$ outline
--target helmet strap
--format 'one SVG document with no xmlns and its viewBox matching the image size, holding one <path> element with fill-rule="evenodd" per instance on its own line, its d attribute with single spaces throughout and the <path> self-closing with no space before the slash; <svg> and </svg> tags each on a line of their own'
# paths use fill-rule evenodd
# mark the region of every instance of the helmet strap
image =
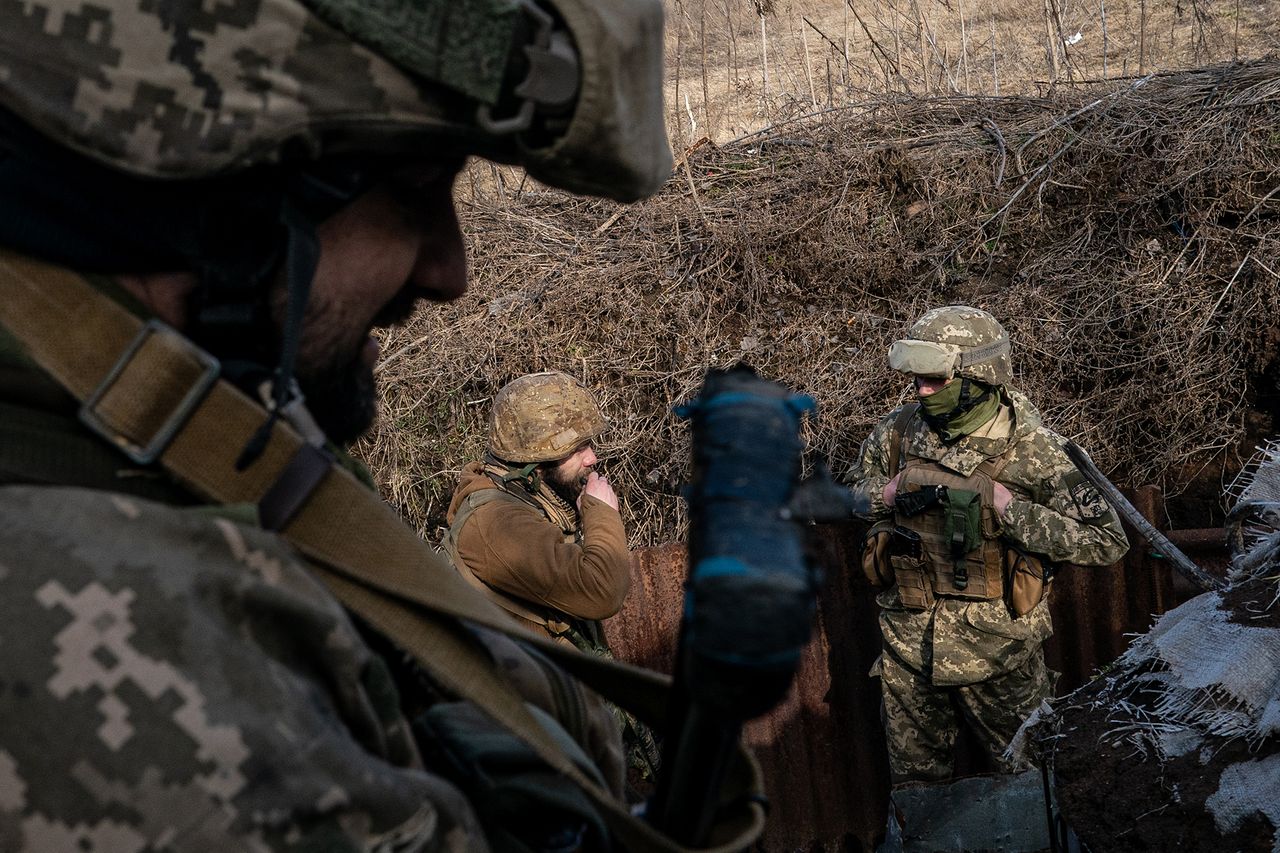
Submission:
<svg viewBox="0 0 1280 853">
<path fill-rule="evenodd" d="M 507 472 L 499 476 L 500 482 L 504 485 L 514 482 L 520 485 L 531 494 L 537 493 L 541 487 L 541 479 L 537 473 L 540 463 L 532 462 L 523 464 L 510 462 L 496 458 L 490 453 L 485 455 L 487 463 L 505 468 Z"/>
<path fill-rule="evenodd" d="M 236 462 L 236 470 L 244 470 L 260 456 L 269 440 L 274 425 L 286 407 L 301 396 L 294 378 L 294 368 L 312 282 L 319 261 L 320 249 L 315 224 L 306 217 L 287 198 L 281 202 L 280 219 L 287 233 L 285 265 L 286 287 L 286 313 L 277 364 L 271 379 L 271 395 L 268 418 L 245 446 Z"/>
</svg>

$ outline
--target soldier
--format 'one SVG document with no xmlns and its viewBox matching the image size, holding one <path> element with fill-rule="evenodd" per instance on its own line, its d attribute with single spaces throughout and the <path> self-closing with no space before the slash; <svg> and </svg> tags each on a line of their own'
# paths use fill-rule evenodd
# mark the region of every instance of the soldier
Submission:
<svg viewBox="0 0 1280 853">
<path fill-rule="evenodd" d="M 885 416 L 862 445 L 855 487 L 871 504 L 874 523 L 866 540 L 862 569 L 880 591 L 882 652 L 871 674 L 880 676 L 892 782 L 947 780 L 953 770 L 952 750 L 961 724 L 970 727 L 988 758 L 1002 771 L 1018 770 L 1003 753 L 1024 718 L 1052 693 L 1054 676 L 1044 663 L 1043 644 L 1052 631 L 1047 596 L 1056 564 L 1108 565 L 1123 557 L 1128 543 L 1116 514 L 1064 454 L 1061 438 L 1042 425 L 1039 413 L 1024 395 L 1012 387 L 1009 336 L 990 313 L 957 304 L 927 311 L 889 351 L 890 367 L 912 377 L 918 400 Z"/>
<path fill-rule="evenodd" d="M 456 568 L 472 585 L 519 622 L 590 654 L 612 657 L 600 621 L 620 611 L 630 586 L 629 555 L 617 497 L 609 482 L 593 469 L 597 461 L 593 443 L 606 425 L 594 396 L 571 377 L 555 371 L 520 376 L 500 389 L 494 400 L 485 459 L 465 465 L 448 511 L 449 528 L 443 543 Z M 632 767 L 648 780 L 656 773 L 659 753 L 649 730 L 629 715 L 618 711 Z"/>
<path fill-rule="evenodd" d="M 363 432 L 373 413 L 374 328 L 400 322 L 420 299 L 454 299 L 466 287 L 451 184 L 469 153 L 524 165 L 532 175 L 563 189 L 630 200 L 651 194 L 671 171 L 661 116 L 661 5 L 657 0 L 461 3 L 337 0 L 156 4 L 112 1 L 0 3 L 0 649 L 0 850 L 484 850 L 489 846 L 602 850 L 626 808 L 610 804 L 621 789 L 621 752 L 612 719 L 579 685 L 529 648 L 466 625 L 503 623 L 353 475 L 338 446 Z"/>
<path fill-rule="evenodd" d="M 605 478 L 593 470 L 597 460 L 592 443 L 606 426 L 597 402 L 587 390 L 564 373 L 544 372 L 522 376 L 501 388 L 494 400 L 485 459 L 465 465 L 448 511 L 449 529 L 443 544 L 458 569 L 474 586 L 517 619 L 554 638 L 590 652 L 608 652 L 599 621 L 619 611 L 630 587 L 629 554 L 616 494 Z"/>
</svg>

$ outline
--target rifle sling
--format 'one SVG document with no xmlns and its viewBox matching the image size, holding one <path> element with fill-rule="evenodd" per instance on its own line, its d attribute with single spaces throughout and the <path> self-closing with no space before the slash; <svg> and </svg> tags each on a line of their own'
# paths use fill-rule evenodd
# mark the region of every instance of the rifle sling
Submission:
<svg viewBox="0 0 1280 853">
<path fill-rule="evenodd" d="M 331 464 L 323 477 L 305 477 L 310 493 L 290 501 L 292 516 L 282 519 L 279 533 L 310 560 L 318 576 L 344 605 L 395 640 L 439 683 L 477 705 L 528 745 L 553 768 L 573 780 L 594 801 L 624 848 L 685 850 L 636 817 L 578 770 L 529 712 L 495 664 L 467 636 L 457 620 L 476 623 L 535 646 L 596 691 L 651 724 L 662 724 L 670 679 L 650 671 L 591 656 L 517 626 L 502 610 L 471 590 L 462 578 L 383 502 L 344 468 Z M 152 448 L 166 471 L 202 498 L 219 503 L 262 503 L 299 455 L 315 453 L 286 422 L 278 422 L 261 456 L 244 471 L 236 471 L 236 457 L 268 416 L 263 408 L 224 379 L 209 382 L 208 357 L 181 335 L 138 319 L 73 272 L 0 250 L 0 322 L 19 340 L 30 358 L 84 404 L 81 419 L 122 448 Z M 722 826 L 716 851 L 730 852 L 747 848 L 763 829 L 763 808 L 754 802 L 734 826 Z M 759 769 L 745 749 L 741 754 L 750 789 L 759 790 Z"/>
</svg>

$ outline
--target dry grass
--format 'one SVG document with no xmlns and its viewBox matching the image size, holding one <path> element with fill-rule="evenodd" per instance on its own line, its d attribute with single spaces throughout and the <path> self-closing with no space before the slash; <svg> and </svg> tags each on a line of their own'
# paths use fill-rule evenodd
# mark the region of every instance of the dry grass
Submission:
<svg viewBox="0 0 1280 853">
<path fill-rule="evenodd" d="M 842 106 L 883 94 L 1045 95 L 1056 85 L 1199 67 L 1215 62 L 1262 56 L 1280 49 L 1280 18 L 1270 0 L 750 0 L 667 0 L 668 75 L 667 86 L 668 120 L 678 149 L 705 135 L 721 143 L 790 115 L 820 106 Z"/>
<path fill-rule="evenodd" d="M 391 500 L 428 535 L 437 535 L 456 470 L 481 450 L 490 397 L 501 384 L 526 371 L 555 368 L 575 374 L 599 392 L 613 427 L 605 439 L 605 470 L 620 491 L 634 545 L 679 537 L 684 519 L 676 491 L 685 471 L 688 438 L 670 408 L 694 393 L 706 368 L 743 360 L 819 400 L 810 443 L 843 472 L 875 420 L 902 399 L 907 387 L 884 363 L 887 346 L 923 309 L 951 302 L 976 303 L 1004 320 L 1014 339 L 1017 383 L 1039 403 L 1051 426 L 1081 442 L 1122 485 L 1157 482 L 1176 492 L 1183 467 L 1237 442 L 1253 383 L 1276 361 L 1280 342 L 1280 65 L 1272 60 L 1058 91 L 1047 97 L 886 97 L 788 122 L 723 148 L 707 144 L 687 156 L 659 197 L 629 208 L 552 193 L 481 165 L 461 192 L 473 267 L 471 292 L 450 307 L 431 306 L 385 340 L 383 422 L 360 450 Z"/>
</svg>

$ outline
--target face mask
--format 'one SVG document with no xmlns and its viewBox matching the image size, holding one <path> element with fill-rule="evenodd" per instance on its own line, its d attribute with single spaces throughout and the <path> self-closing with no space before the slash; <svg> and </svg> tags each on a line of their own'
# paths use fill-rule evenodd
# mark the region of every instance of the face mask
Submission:
<svg viewBox="0 0 1280 853">
<path fill-rule="evenodd" d="M 933 418 L 944 418 L 954 411 L 959 404 L 964 380 L 957 378 L 932 394 L 918 397 L 925 412 Z"/>
<path fill-rule="evenodd" d="M 958 378 L 933 394 L 920 398 L 925 420 L 941 437 L 944 443 L 951 443 L 979 428 L 997 413 L 1000 398 L 991 389 L 972 381 Z M 963 392 L 967 385 L 970 392 L 962 403 Z"/>
</svg>

